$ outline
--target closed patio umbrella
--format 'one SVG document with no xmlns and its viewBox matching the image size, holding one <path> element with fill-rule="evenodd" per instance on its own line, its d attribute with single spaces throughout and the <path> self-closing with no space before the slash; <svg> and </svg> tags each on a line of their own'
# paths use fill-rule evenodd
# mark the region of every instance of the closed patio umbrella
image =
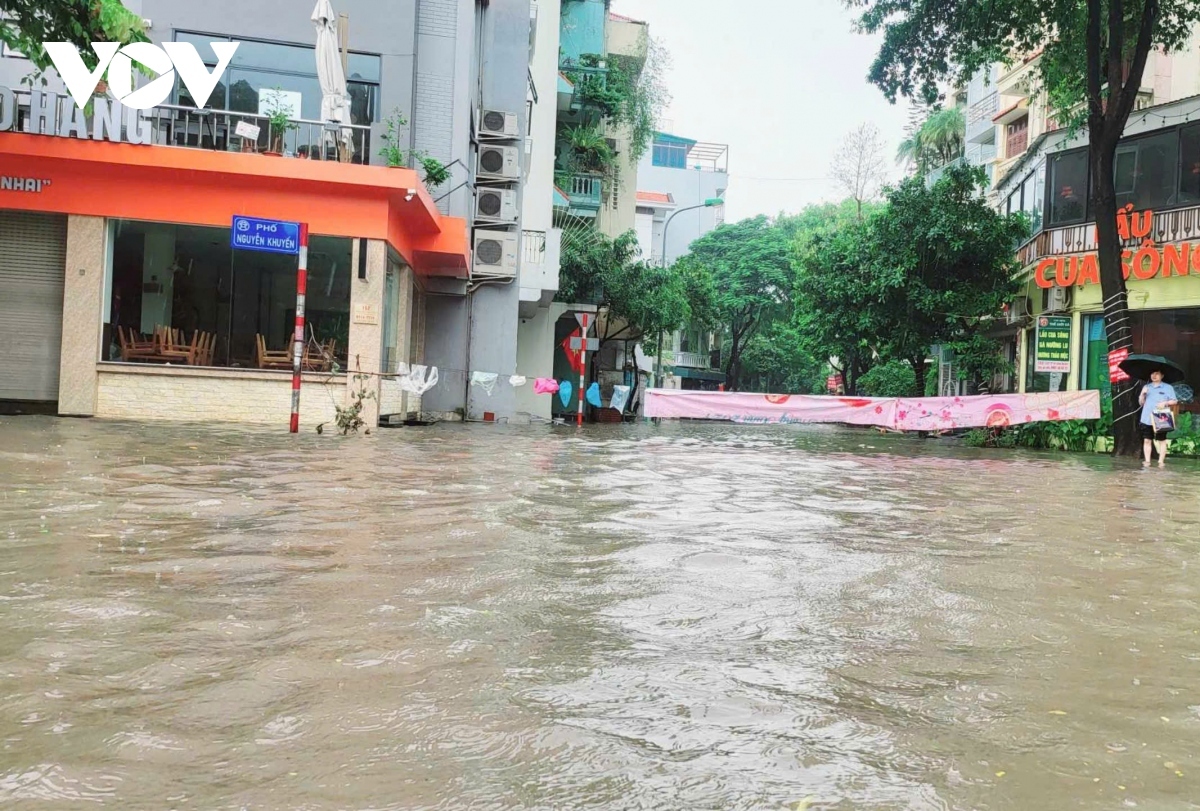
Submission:
<svg viewBox="0 0 1200 811">
<path fill-rule="evenodd" d="M 330 0 L 317 0 L 311 19 L 317 32 L 315 52 L 318 78 L 322 92 L 321 121 L 350 124 L 349 101 L 345 76 L 339 52 L 337 21 Z M 348 147 L 351 134 L 349 127 L 341 127 L 341 139 Z M 329 142 L 333 137 L 327 129 L 323 136 L 323 142 Z"/>
<path fill-rule="evenodd" d="M 1162 370 L 1164 382 L 1175 383 L 1182 381 L 1185 375 L 1184 370 L 1177 364 L 1162 356 L 1147 354 L 1131 354 L 1119 364 L 1120 368 L 1131 377 L 1140 380 L 1149 381 L 1151 372 L 1158 370 Z"/>
</svg>

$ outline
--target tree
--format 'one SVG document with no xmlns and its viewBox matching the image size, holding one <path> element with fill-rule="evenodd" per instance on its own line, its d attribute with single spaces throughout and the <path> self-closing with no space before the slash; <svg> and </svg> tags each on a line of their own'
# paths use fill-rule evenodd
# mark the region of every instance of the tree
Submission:
<svg viewBox="0 0 1200 811">
<path fill-rule="evenodd" d="M 883 33 L 883 42 L 869 76 L 893 101 L 899 95 L 936 98 L 938 82 L 951 77 L 962 82 L 989 64 L 1043 49 L 1037 68 L 1039 78 L 1061 120 L 1075 126 L 1086 125 L 1090 147 L 1091 186 L 1090 200 L 1096 223 L 1101 287 L 1110 351 L 1134 348 L 1128 317 L 1128 295 L 1121 267 L 1114 179 L 1115 152 L 1141 85 L 1150 49 L 1179 50 L 1189 39 L 1192 27 L 1200 18 L 1200 0 L 965 0 L 845 0 L 851 8 L 861 9 L 860 28 L 869 33 Z M 1131 384 L 1114 385 L 1115 453 L 1135 456 L 1139 451 L 1134 415 L 1137 405 Z"/>
<path fill-rule="evenodd" d="M 690 298 L 703 296 L 704 290 L 681 272 L 642 261 L 636 233 L 630 230 L 612 240 L 589 226 L 564 229 L 558 300 L 569 302 L 593 302 L 604 315 L 599 339 L 601 344 L 617 339 L 636 340 L 644 336 L 673 331 L 688 321 L 692 313 Z M 697 301 L 698 309 L 707 306 L 703 301 Z"/>
<path fill-rule="evenodd" d="M 831 166 L 831 175 L 837 186 L 856 203 L 856 215 L 861 219 L 863 203 L 876 198 L 886 178 L 884 164 L 882 140 L 878 129 L 873 125 L 864 123 L 847 135 L 841 147 L 836 153 Z"/>
<path fill-rule="evenodd" d="M 777 393 L 812 393 L 825 391 L 825 362 L 813 356 L 807 349 L 794 323 L 789 319 L 776 319 L 766 325 L 746 343 L 741 364 L 741 378 L 737 382 L 737 389 Z"/>
<path fill-rule="evenodd" d="M 689 253 L 675 264 L 681 272 L 705 275 L 711 279 L 713 320 L 720 325 L 729 348 L 725 365 L 727 386 L 735 391 L 741 377 L 742 354 L 747 344 L 763 325 L 788 306 L 792 287 L 791 248 L 785 231 L 762 216 L 732 224 L 723 225 L 693 243 Z"/>
<path fill-rule="evenodd" d="M 917 175 L 922 175 L 947 164 L 963 155 L 965 139 L 965 118 L 960 108 L 932 110 L 915 130 L 900 144 L 897 154 L 897 162 L 910 167 Z"/>
<path fill-rule="evenodd" d="M 78 48 L 85 64 L 92 68 L 98 63 L 90 44 L 97 41 L 114 41 L 126 44 L 137 41 L 147 41 L 141 17 L 125 8 L 119 0 L 0 0 L 0 39 L 6 46 L 26 55 L 35 66 L 35 75 L 39 75 L 52 65 L 43 47 L 43 42 L 70 42 Z"/>
<path fill-rule="evenodd" d="M 840 360 L 848 392 L 858 391 L 860 379 L 876 361 L 903 361 L 912 372 L 913 395 L 925 379 L 926 359 L 933 344 L 957 343 L 985 355 L 982 333 L 1016 291 L 1014 246 L 1029 231 L 1023 215 L 1002 216 L 988 206 L 978 191 L 986 181 L 980 171 L 954 166 L 931 188 L 920 178 L 910 178 L 886 193 L 887 204 L 862 223 L 841 226 L 831 235 L 822 235 L 800 251 L 801 270 L 797 288 L 799 328 L 811 343 Z"/>
</svg>

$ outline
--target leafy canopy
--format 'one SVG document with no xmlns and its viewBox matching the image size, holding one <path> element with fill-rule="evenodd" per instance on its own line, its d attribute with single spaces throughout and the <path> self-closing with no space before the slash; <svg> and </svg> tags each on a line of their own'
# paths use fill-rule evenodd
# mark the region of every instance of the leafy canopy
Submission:
<svg viewBox="0 0 1200 811">
<path fill-rule="evenodd" d="M 44 42 L 69 42 L 75 45 L 88 68 L 94 68 L 98 60 L 89 45 L 97 41 L 113 41 L 125 44 L 137 41 L 147 41 L 141 17 L 125 8 L 119 0 L 0 0 L 0 39 L 6 46 L 26 55 L 34 65 L 36 75 L 53 66 L 43 47 Z"/>
</svg>

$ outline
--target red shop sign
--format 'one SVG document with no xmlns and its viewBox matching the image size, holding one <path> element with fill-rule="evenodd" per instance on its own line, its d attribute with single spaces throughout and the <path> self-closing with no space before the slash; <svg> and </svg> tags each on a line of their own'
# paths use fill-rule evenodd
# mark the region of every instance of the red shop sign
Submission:
<svg viewBox="0 0 1200 811">
<path fill-rule="evenodd" d="M 1129 348 L 1122 348 L 1109 353 L 1108 357 L 1109 361 L 1109 375 L 1111 383 L 1119 383 L 1129 380 L 1131 377 L 1120 368 L 1120 363 L 1124 361 L 1129 355 Z"/>
</svg>

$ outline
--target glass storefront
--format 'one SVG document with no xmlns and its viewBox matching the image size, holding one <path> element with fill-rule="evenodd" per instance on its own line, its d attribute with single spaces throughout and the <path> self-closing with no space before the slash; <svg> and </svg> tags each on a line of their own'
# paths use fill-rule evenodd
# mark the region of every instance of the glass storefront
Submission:
<svg viewBox="0 0 1200 811">
<path fill-rule="evenodd" d="M 1134 342 L 1139 352 L 1165 356 L 1185 369 L 1185 381 L 1194 388 L 1200 379 L 1200 308 L 1137 310 L 1130 311 Z M 1098 389 L 1107 395 L 1111 389 L 1108 379 L 1108 347 L 1103 317 L 1099 315 L 1085 316 L 1083 359 L 1081 374 L 1081 388 Z M 1181 406 L 1183 410 L 1200 410 L 1195 403 Z"/>
<path fill-rule="evenodd" d="M 124 220 L 110 220 L 109 263 L 111 278 L 102 360 L 243 368 L 290 368 L 289 354 L 295 316 L 297 257 L 231 249 L 230 229 Z M 345 367 L 349 332 L 352 242 L 349 238 L 312 236 L 310 240 L 306 317 L 306 368 L 330 371 Z"/>
</svg>

